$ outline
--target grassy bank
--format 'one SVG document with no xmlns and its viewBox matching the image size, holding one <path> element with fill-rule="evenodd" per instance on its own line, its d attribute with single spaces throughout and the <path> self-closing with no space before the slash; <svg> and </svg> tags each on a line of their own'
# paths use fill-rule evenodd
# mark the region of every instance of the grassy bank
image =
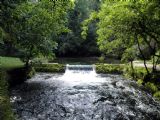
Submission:
<svg viewBox="0 0 160 120">
<path fill-rule="evenodd" d="M 0 68 L 6 71 L 8 77 L 7 80 L 9 84 L 9 86 L 11 86 L 19 84 L 23 82 L 28 78 L 31 78 L 34 74 L 35 72 L 33 68 L 30 68 L 32 67 L 26 69 L 24 66 L 24 64 L 19 58 L 9 57 L 1 57 L 0 55 Z"/>
<path fill-rule="evenodd" d="M 10 102 L 10 98 L 8 93 L 9 81 L 8 82 L 9 78 L 9 74 L 8 76 L 7 71 L 11 71 L 12 69 L 19 68 L 23 67 L 23 62 L 21 62 L 21 60 L 17 58 L 7 57 L 1 57 L 0 55 L 0 120 L 14 120 L 14 116 L 12 110 Z"/>
<path fill-rule="evenodd" d="M 64 64 L 60 64 L 56 63 L 58 64 L 54 63 L 56 64 L 38 64 L 34 65 L 34 69 L 35 67 L 36 72 L 48 72 L 61 73 L 65 72 L 65 65 Z"/>
<path fill-rule="evenodd" d="M 116 74 L 114 73 L 118 74 L 122 74 L 123 72 L 124 65 L 122 64 L 96 64 L 96 72 L 98 73 L 102 73 L 106 74 L 110 73 L 111 74 Z"/>
<path fill-rule="evenodd" d="M 32 68 L 27 69 L 27 71 L 25 67 L 24 68 L 24 64 L 19 58 L 5 57 L 1 57 L 0 55 L 0 120 L 14 120 L 14 116 L 12 110 L 10 102 L 10 98 L 8 92 L 8 88 L 15 85 L 22 83 L 29 77 L 30 77 L 34 74 L 34 70 L 32 70 Z"/>
<path fill-rule="evenodd" d="M 6 80 L 6 76 L 7 76 L 5 72 L 1 70 L 0 71 L 0 120 L 14 120 L 14 117 L 10 103 L 10 99 L 8 95 L 8 82 Z"/>
<path fill-rule="evenodd" d="M 4 69 L 8 69 L 19 68 L 24 66 L 24 64 L 19 58 L 9 57 L 1 57 L 0 55 L 0 68 Z"/>
</svg>

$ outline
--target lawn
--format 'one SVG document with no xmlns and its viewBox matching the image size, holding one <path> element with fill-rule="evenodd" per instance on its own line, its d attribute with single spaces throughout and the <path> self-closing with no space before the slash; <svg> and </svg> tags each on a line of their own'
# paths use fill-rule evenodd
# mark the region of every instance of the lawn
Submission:
<svg viewBox="0 0 160 120">
<path fill-rule="evenodd" d="M 24 64 L 19 58 L 9 57 L 1 57 L 0 55 L 0 68 L 5 69 L 9 69 L 16 68 L 24 66 Z"/>
</svg>

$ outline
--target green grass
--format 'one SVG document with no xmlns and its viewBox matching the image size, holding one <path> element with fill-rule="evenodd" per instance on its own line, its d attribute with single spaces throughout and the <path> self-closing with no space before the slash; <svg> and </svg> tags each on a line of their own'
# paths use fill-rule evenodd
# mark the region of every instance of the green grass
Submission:
<svg viewBox="0 0 160 120">
<path fill-rule="evenodd" d="M 0 55 L 0 68 L 7 69 L 18 68 L 24 66 L 24 64 L 19 58 L 9 57 L 1 57 Z"/>
<path fill-rule="evenodd" d="M 159 91 L 155 93 L 154 92 L 154 97 L 155 97 L 160 100 L 160 91 Z"/>
<path fill-rule="evenodd" d="M 104 64 L 100 63 L 102 64 L 96 64 L 96 72 L 99 73 L 106 73 L 104 74 L 109 73 L 116 73 L 120 74 L 123 73 L 123 69 L 124 65 L 120 64 Z"/>
<path fill-rule="evenodd" d="M 151 90 L 149 91 L 153 94 L 157 92 L 158 92 L 158 88 L 154 83 L 148 82 L 145 84 L 145 87 L 149 90 Z"/>
<path fill-rule="evenodd" d="M 61 64 L 36 64 L 38 65 L 34 65 L 35 70 L 38 72 L 50 72 L 61 73 L 65 72 L 65 65 Z"/>
</svg>

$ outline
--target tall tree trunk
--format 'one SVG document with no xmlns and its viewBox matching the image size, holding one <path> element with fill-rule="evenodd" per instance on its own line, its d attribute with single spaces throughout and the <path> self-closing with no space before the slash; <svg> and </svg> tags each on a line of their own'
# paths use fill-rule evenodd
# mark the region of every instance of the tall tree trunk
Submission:
<svg viewBox="0 0 160 120">
<path fill-rule="evenodd" d="M 155 68 L 157 71 L 157 65 L 160 59 L 160 57 L 159 56 L 155 56 L 158 57 L 155 63 Z M 160 56 L 160 51 L 159 54 Z"/>
<path fill-rule="evenodd" d="M 153 49 L 152 53 L 153 55 L 152 60 L 153 58 L 153 63 L 152 72 L 155 72 L 156 70 L 156 63 L 155 59 L 156 55 L 155 57 L 156 51 L 156 43 L 154 41 L 153 45 Z"/>
<path fill-rule="evenodd" d="M 135 75 L 134 70 L 133 61 L 129 62 L 131 63 L 132 75 L 133 79 L 135 79 Z"/>
<path fill-rule="evenodd" d="M 137 41 L 138 47 L 138 48 L 142 56 L 144 63 L 145 68 L 147 72 L 147 74 L 151 74 L 150 73 L 147 67 L 146 63 L 146 59 L 140 47 L 140 44 L 136 33 L 134 37 L 135 37 L 135 39 L 136 43 Z"/>
<path fill-rule="evenodd" d="M 155 72 L 156 71 L 156 67 L 155 56 L 153 55 L 152 57 L 153 61 L 152 72 Z"/>
<path fill-rule="evenodd" d="M 27 58 L 25 65 L 26 68 L 30 67 L 29 66 L 29 59 Z"/>
</svg>

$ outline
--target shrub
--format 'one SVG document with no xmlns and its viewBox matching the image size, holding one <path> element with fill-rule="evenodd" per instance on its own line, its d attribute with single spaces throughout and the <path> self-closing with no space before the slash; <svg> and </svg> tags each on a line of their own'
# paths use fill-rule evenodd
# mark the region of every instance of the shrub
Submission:
<svg viewBox="0 0 160 120">
<path fill-rule="evenodd" d="M 146 72 L 145 68 L 141 67 L 135 67 L 134 70 L 134 77 L 136 80 L 141 79 L 143 80 L 147 74 L 147 70 Z M 125 67 L 123 69 L 123 74 L 128 77 L 133 77 L 133 72 L 130 66 L 131 65 L 125 65 Z"/>
<path fill-rule="evenodd" d="M 98 60 L 100 63 L 104 63 L 105 62 L 105 58 L 106 57 L 102 56 L 98 58 Z"/>
<path fill-rule="evenodd" d="M 26 71 L 26 78 L 28 79 L 34 76 L 36 72 L 34 68 L 35 67 L 31 67 L 31 65 Z"/>
<path fill-rule="evenodd" d="M 142 85 L 143 81 L 142 79 L 138 79 L 137 81 L 138 85 Z"/>
<path fill-rule="evenodd" d="M 154 92 L 154 97 L 158 98 L 160 101 L 160 91 L 159 91 L 155 93 Z"/>
<path fill-rule="evenodd" d="M 150 92 L 154 93 L 158 91 L 158 88 L 157 87 L 154 83 L 148 82 L 145 84 L 145 86 Z"/>
<path fill-rule="evenodd" d="M 115 64 L 96 64 L 96 72 L 99 73 L 118 73 L 119 74 L 123 72 L 121 65 Z"/>
<path fill-rule="evenodd" d="M 32 63 L 33 65 L 45 63 L 48 63 L 48 59 L 44 58 L 34 58 L 32 61 Z"/>
<path fill-rule="evenodd" d="M 60 73 L 61 72 L 65 72 L 65 65 L 61 64 L 41 64 L 37 65 L 34 65 L 35 70 L 38 72 L 55 72 Z"/>
</svg>

